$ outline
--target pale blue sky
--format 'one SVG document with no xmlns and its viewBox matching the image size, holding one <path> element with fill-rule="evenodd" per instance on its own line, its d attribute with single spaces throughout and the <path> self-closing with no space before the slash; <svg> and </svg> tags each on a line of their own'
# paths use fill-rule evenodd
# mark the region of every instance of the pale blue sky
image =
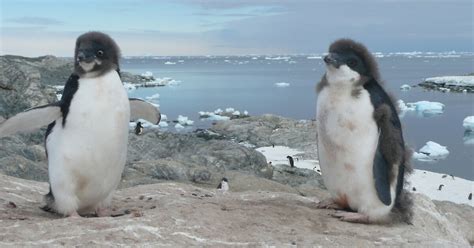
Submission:
<svg viewBox="0 0 474 248">
<path fill-rule="evenodd" d="M 126 56 L 141 55 L 209 55 L 260 54 L 284 54 L 317 53 L 326 51 L 330 42 L 341 37 L 350 37 L 363 42 L 373 51 L 389 52 L 402 51 L 473 51 L 473 2 L 469 0 L 424 1 L 362 0 L 357 1 L 301 0 L 128 0 L 75 1 L 70 0 L 1 0 L 0 33 L 1 37 L 0 54 L 16 54 L 28 56 L 51 54 L 59 56 L 72 56 L 75 38 L 82 33 L 92 30 L 102 31 L 111 35 L 117 42 Z"/>
</svg>

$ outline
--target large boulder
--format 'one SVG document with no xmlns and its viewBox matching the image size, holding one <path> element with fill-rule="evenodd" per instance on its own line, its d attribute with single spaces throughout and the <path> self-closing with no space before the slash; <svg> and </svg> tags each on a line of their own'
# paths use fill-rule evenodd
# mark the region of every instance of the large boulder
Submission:
<svg viewBox="0 0 474 248">
<path fill-rule="evenodd" d="M 435 202 L 422 195 L 416 195 L 413 224 L 367 225 L 342 222 L 330 216 L 333 210 L 321 210 L 315 208 L 318 197 L 305 197 L 289 191 L 282 184 L 281 191 L 269 191 L 257 188 L 259 184 L 254 184 L 251 191 L 235 192 L 231 191 L 225 194 L 220 193 L 215 190 L 176 182 L 144 185 L 119 190 L 114 196 L 111 213 L 119 217 L 87 218 L 62 218 L 38 209 L 42 204 L 42 195 L 48 191 L 48 184 L 0 175 L 0 240 L 1 247 L 61 246 L 98 246 L 105 247 L 128 246 L 215 246 L 224 247 L 247 246 L 313 246 L 336 247 L 340 246 L 355 247 L 468 247 L 474 244 L 473 227 L 474 211 L 470 206 Z"/>
</svg>

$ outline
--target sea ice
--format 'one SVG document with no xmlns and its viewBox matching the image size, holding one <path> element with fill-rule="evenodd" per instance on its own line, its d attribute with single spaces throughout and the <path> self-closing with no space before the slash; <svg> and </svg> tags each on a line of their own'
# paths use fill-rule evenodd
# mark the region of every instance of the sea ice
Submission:
<svg viewBox="0 0 474 248">
<path fill-rule="evenodd" d="M 159 93 L 157 93 L 151 96 L 145 97 L 147 100 L 155 100 L 159 99 L 160 96 Z"/>
<path fill-rule="evenodd" d="M 425 146 L 422 147 L 419 151 L 420 152 L 414 152 L 413 157 L 415 159 L 425 162 L 433 162 L 438 160 L 445 159 L 449 154 L 449 152 L 446 147 L 432 141 L 428 141 Z"/>
<path fill-rule="evenodd" d="M 466 117 L 463 121 L 463 126 L 466 130 L 467 131 L 474 131 L 474 116 L 470 116 Z"/>
<path fill-rule="evenodd" d="M 278 82 L 280 83 L 275 83 L 275 86 L 278 87 L 288 87 L 291 85 L 289 83 L 283 82 Z"/>
<path fill-rule="evenodd" d="M 405 111 L 415 111 L 425 117 L 442 114 L 444 111 L 445 105 L 441 103 L 437 102 L 424 101 L 420 101 L 412 103 L 407 103 L 405 104 L 403 100 L 398 100 L 398 105 L 401 112 L 401 116 L 403 116 Z"/>
<path fill-rule="evenodd" d="M 174 65 L 177 63 L 175 62 L 168 61 L 163 64 L 167 65 Z"/>
<path fill-rule="evenodd" d="M 410 90 L 411 88 L 411 86 L 407 84 L 403 84 L 400 88 L 401 90 L 406 91 Z"/>
<path fill-rule="evenodd" d="M 153 73 L 149 71 L 147 71 L 143 73 L 142 72 L 141 76 L 147 78 L 151 79 L 153 77 Z"/>
<path fill-rule="evenodd" d="M 184 129 L 184 126 L 179 123 L 176 123 L 175 128 L 176 129 Z"/>
<path fill-rule="evenodd" d="M 240 116 L 241 112 L 240 114 L 240 111 L 235 110 L 237 111 L 232 112 L 232 115 L 236 116 Z"/>
<path fill-rule="evenodd" d="M 188 119 L 188 117 L 180 115 L 179 115 L 177 119 L 178 123 L 184 126 L 190 126 L 194 124 L 194 121 Z"/>
</svg>

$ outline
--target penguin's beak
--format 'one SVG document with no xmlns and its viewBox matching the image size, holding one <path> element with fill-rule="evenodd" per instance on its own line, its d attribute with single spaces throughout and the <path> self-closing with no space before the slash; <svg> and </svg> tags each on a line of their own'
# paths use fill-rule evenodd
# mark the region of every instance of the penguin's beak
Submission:
<svg viewBox="0 0 474 248">
<path fill-rule="evenodd" d="M 335 67 L 335 68 L 339 68 L 339 67 L 341 64 L 342 60 L 340 55 L 336 53 L 330 53 L 324 57 L 324 62 L 325 62 L 327 66 L 331 65 Z"/>
<path fill-rule="evenodd" d="M 86 50 L 79 50 L 77 56 L 77 62 L 90 63 L 94 61 L 95 59 L 96 58 L 94 53 Z"/>
</svg>

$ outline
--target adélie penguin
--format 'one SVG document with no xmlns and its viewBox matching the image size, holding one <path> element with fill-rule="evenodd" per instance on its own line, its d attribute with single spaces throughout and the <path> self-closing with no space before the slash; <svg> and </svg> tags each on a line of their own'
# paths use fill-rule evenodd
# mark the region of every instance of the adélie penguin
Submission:
<svg viewBox="0 0 474 248">
<path fill-rule="evenodd" d="M 412 215 L 411 207 L 412 201 L 409 193 L 404 188 L 404 175 L 412 170 L 409 164 L 411 152 L 405 145 L 400 121 L 395 107 L 391 98 L 382 87 L 376 61 L 364 45 L 349 39 L 340 39 L 331 44 L 328 55 L 323 58 L 327 69 L 321 81 L 317 86 L 317 109 L 318 133 L 317 142 L 321 170 L 324 182 L 332 197 L 319 203 L 317 207 L 351 211 L 337 211 L 332 215 L 344 221 L 360 223 L 379 223 L 399 220 L 410 223 Z"/>
<path fill-rule="evenodd" d="M 78 37 L 75 48 L 74 61 L 74 71 L 67 81 L 61 99 L 54 103 L 29 109 L 6 120 L 0 124 L 0 137 L 20 132 L 30 131 L 48 125 L 45 140 L 49 176 L 50 192 L 45 196 L 46 204 L 42 209 L 56 212 L 66 216 L 77 216 L 81 213 L 96 212 L 98 216 L 106 216 L 106 209 L 110 204 L 113 192 L 119 184 L 126 160 L 129 126 L 129 121 L 141 118 L 157 124 L 160 120 L 159 110 L 152 105 L 139 99 L 129 99 L 121 81 L 119 66 L 120 51 L 114 40 L 104 33 L 96 32 L 88 32 Z"/>
</svg>

